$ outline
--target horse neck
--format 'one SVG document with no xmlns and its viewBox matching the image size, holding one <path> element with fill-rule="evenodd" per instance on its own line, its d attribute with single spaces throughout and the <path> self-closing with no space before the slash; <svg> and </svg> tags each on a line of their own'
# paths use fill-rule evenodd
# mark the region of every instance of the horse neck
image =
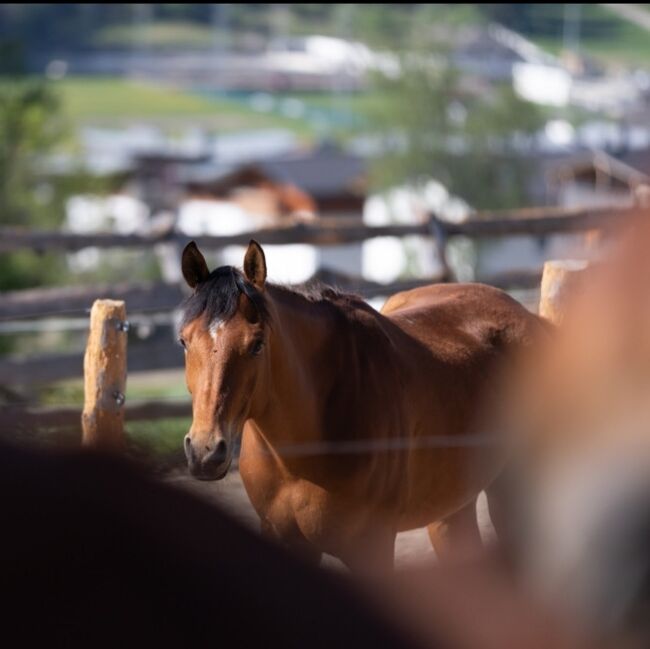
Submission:
<svg viewBox="0 0 650 649">
<path fill-rule="evenodd" d="M 266 403 L 262 411 L 252 418 L 269 442 L 293 442 L 319 439 L 322 434 L 320 426 L 322 408 L 321 403 L 345 374 L 339 366 L 339 354 L 333 352 L 337 347 L 341 324 L 327 304 L 313 303 L 303 296 L 283 288 L 270 286 L 266 290 L 273 323 L 269 344 L 270 362 Z"/>
</svg>

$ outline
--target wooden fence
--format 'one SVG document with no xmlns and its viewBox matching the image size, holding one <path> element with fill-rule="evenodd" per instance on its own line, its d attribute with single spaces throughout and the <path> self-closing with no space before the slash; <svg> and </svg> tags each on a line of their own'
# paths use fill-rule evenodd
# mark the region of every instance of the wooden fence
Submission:
<svg viewBox="0 0 650 649">
<path fill-rule="evenodd" d="M 459 224 L 442 221 L 433 214 L 419 224 L 371 226 L 366 224 L 359 218 L 320 219 L 312 223 L 296 223 L 283 227 L 270 228 L 232 235 L 201 235 L 193 237 L 200 248 L 213 249 L 233 245 L 246 245 L 252 237 L 262 244 L 309 244 L 319 246 L 340 245 L 359 242 L 375 237 L 402 237 L 412 235 L 444 237 L 461 236 L 481 238 L 521 235 L 537 236 L 597 229 L 610 224 L 613 219 L 620 219 L 639 212 L 640 208 L 628 203 L 617 207 L 587 208 L 531 208 L 508 211 L 478 213 L 472 218 Z M 105 233 L 85 234 L 0 228 L 0 253 L 27 249 L 39 252 L 62 251 L 76 251 L 89 247 L 107 247 L 140 248 L 162 243 L 184 243 L 189 237 L 170 228 L 154 234 L 130 234 L 126 235 Z"/>
<path fill-rule="evenodd" d="M 360 242 L 374 237 L 419 235 L 435 239 L 444 267 L 447 241 L 452 237 L 491 238 L 521 235 L 542 237 L 555 234 L 580 232 L 611 227 L 642 212 L 650 214 L 650 209 L 628 204 L 622 206 L 593 209 L 573 209 L 547 208 L 476 214 L 472 219 L 462 223 L 446 223 L 431 215 L 426 222 L 406 225 L 368 226 L 359 219 L 322 220 L 227 236 L 195 236 L 198 246 L 207 249 L 216 249 L 231 245 L 245 245 L 252 237 L 264 244 L 283 244 L 296 243 L 331 246 Z M 0 294 L 0 322 L 47 317 L 85 315 L 96 297 L 125 300 L 130 314 L 170 312 L 184 296 L 182 287 L 161 283 L 125 283 L 112 285 L 25 290 Z M 0 228 L 0 251 L 5 252 L 29 249 L 36 252 L 53 251 L 75 251 L 88 247 L 147 247 L 160 243 L 185 243 L 190 237 L 171 230 L 151 235 L 83 234 L 25 231 Z M 82 376 L 83 356 L 79 354 L 55 354 L 24 359 L 0 358 L 0 385 L 23 385 Z M 135 345 L 129 350 L 129 372 L 180 367 L 183 362 L 182 352 L 167 338 L 143 346 Z M 404 280 L 387 285 L 337 274 L 325 274 L 321 279 L 367 297 L 386 295 L 425 284 L 453 279 L 447 272 L 435 277 Z M 34 409 L 17 406 L 4 408 L 0 415 L 0 424 L 33 425 L 44 422 L 50 425 L 78 422 L 79 409 L 61 408 Z M 127 419 L 185 416 L 189 413 L 189 405 L 182 403 L 152 402 L 127 408 Z M 492 277 L 484 277 L 479 280 L 506 289 L 540 287 L 540 270 L 532 272 L 512 272 Z"/>
</svg>

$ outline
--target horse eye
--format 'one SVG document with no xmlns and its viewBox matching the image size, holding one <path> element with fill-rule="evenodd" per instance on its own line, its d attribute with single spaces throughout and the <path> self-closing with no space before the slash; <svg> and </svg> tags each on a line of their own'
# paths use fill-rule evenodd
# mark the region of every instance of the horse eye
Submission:
<svg viewBox="0 0 650 649">
<path fill-rule="evenodd" d="M 179 338 L 178 341 L 179 343 L 183 348 L 185 350 L 187 349 L 185 340 L 183 338 Z"/>
<path fill-rule="evenodd" d="M 259 355 L 261 352 L 264 346 L 264 342 L 261 340 L 257 340 L 253 345 L 250 351 L 251 355 Z"/>
</svg>

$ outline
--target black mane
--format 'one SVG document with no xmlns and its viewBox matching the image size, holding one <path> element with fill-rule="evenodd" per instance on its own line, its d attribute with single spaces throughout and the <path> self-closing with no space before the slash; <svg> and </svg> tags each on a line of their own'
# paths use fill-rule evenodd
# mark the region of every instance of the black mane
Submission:
<svg viewBox="0 0 650 649">
<path fill-rule="evenodd" d="M 234 315 L 237 309 L 240 294 L 246 295 L 257 310 L 259 316 L 263 321 L 267 319 L 268 313 L 264 299 L 261 293 L 246 279 L 241 271 L 231 266 L 223 266 L 212 271 L 206 280 L 198 285 L 192 294 L 180 305 L 180 320 L 178 326 L 180 330 L 189 323 L 202 316 L 207 326 L 217 320 L 227 321 Z"/>
<path fill-rule="evenodd" d="M 245 294 L 257 310 L 259 318 L 264 322 L 268 320 L 268 310 L 264 296 L 248 281 L 240 270 L 231 266 L 223 266 L 211 272 L 207 279 L 199 284 L 193 293 L 180 305 L 177 332 L 197 318 L 202 317 L 207 328 L 216 320 L 227 321 L 236 313 L 240 293 Z M 273 284 L 269 286 L 285 294 L 300 296 L 313 304 L 326 303 L 336 308 L 355 307 L 370 308 L 358 295 L 342 292 L 318 280 L 313 280 L 301 285 L 284 286 Z"/>
</svg>

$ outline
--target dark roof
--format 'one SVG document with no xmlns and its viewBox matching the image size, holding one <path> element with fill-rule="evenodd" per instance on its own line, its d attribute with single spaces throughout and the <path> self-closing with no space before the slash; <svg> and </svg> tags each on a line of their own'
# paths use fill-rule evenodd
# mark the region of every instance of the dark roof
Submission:
<svg viewBox="0 0 650 649">
<path fill-rule="evenodd" d="M 626 185 L 634 186 L 650 182 L 650 148 L 641 150 L 628 150 L 616 152 L 590 151 L 581 153 L 555 164 L 550 170 L 549 177 L 555 180 L 561 180 L 565 178 L 571 178 L 594 174 L 598 172 Z"/>
<path fill-rule="evenodd" d="M 631 150 L 612 154 L 613 156 L 630 167 L 643 174 L 650 175 L 650 148 L 643 148 L 645 149 Z"/>
<path fill-rule="evenodd" d="M 193 154 L 189 153 L 177 152 L 158 151 L 156 152 L 140 152 L 133 155 L 136 164 L 149 164 L 153 163 L 157 164 L 161 163 L 166 164 L 180 163 L 191 164 L 198 164 L 210 161 L 210 154 L 204 153 Z"/>
<path fill-rule="evenodd" d="M 365 190 L 366 162 L 362 157 L 344 151 L 332 145 L 324 145 L 313 150 L 285 155 L 259 162 L 256 166 L 276 180 L 293 184 L 310 194 L 315 200 L 346 194 L 362 194 Z"/>
<path fill-rule="evenodd" d="M 366 190 L 366 176 L 367 166 L 365 158 L 345 151 L 334 145 L 327 143 L 313 149 L 293 152 L 270 158 L 234 165 L 211 164 L 205 168 L 195 164 L 186 167 L 183 182 L 185 186 L 195 190 L 202 188 L 220 189 L 231 188 L 239 184 L 249 185 L 262 180 L 294 185 L 317 201 L 345 197 L 364 197 Z"/>
</svg>

